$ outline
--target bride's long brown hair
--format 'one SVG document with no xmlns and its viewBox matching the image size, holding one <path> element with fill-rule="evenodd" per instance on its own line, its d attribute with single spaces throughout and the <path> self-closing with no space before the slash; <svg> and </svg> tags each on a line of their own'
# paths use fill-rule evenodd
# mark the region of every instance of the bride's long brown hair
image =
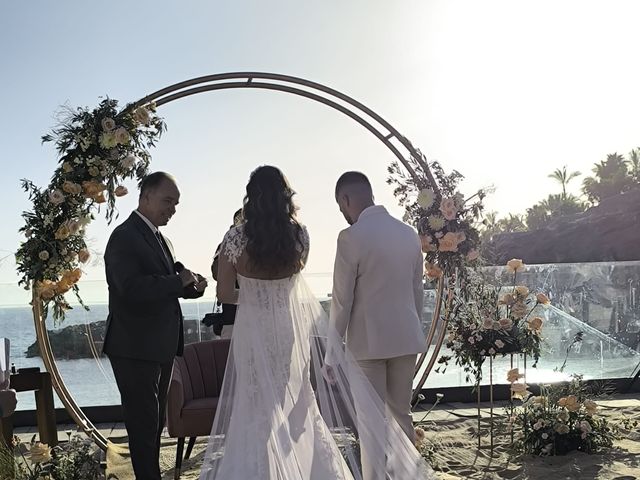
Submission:
<svg viewBox="0 0 640 480">
<path fill-rule="evenodd" d="M 289 185 L 285 177 L 278 168 L 271 166 L 262 166 L 253 171 L 247 184 L 243 210 L 245 222 L 244 231 L 247 237 L 246 251 L 249 258 L 250 269 L 272 275 L 300 271 L 302 267 L 302 228 L 296 219 L 297 208 L 293 201 L 294 192 Z"/>
</svg>

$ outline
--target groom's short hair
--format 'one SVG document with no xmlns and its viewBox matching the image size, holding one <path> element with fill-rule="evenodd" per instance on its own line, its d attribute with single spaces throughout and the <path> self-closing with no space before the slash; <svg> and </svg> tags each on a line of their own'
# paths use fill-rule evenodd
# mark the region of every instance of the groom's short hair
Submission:
<svg viewBox="0 0 640 480">
<path fill-rule="evenodd" d="M 339 178 L 336 184 L 335 191 L 335 196 L 337 197 L 342 189 L 347 186 L 357 185 L 365 188 L 367 192 L 373 195 L 372 188 L 369 180 L 366 175 L 360 172 L 356 171 L 350 171 L 342 174 Z"/>
<path fill-rule="evenodd" d="M 150 191 L 156 188 L 160 185 L 165 181 L 170 181 L 176 183 L 175 178 L 170 174 L 162 171 L 158 171 L 145 176 L 141 181 L 139 186 L 140 192 L 141 197 L 145 192 Z"/>
</svg>

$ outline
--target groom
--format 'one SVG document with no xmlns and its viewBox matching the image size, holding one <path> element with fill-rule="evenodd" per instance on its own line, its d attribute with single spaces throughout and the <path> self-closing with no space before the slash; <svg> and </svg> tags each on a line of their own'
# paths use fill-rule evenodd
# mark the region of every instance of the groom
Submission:
<svg viewBox="0 0 640 480">
<path fill-rule="evenodd" d="M 391 216 L 383 206 L 375 205 L 371 185 L 366 176 L 359 172 L 346 172 L 338 179 L 335 190 L 335 197 L 341 211 L 350 226 L 339 234 L 334 268 L 330 323 L 342 337 L 346 336 L 346 346 L 390 412 L 410 439 L 415 441 L 411 413 L 412 384 L 417 354 L 426 351 L 427 347 L 420 320 L 423 301 L 423 259 L 419 237 L 412 228 Z M 385 473 L 371 471 L 365 446 L 362 452 L 363 480 L 385 478 Z"/>
<path fill-rule="evenodd" d="M 202 276 L 193 273 L 175 261 L 171 243 L 159 232 L 159 227 L 166 225 L 175 212 L 181 195 L 173 177 L 165 172 L 155 172 L 145 177 L 141 182 L 138 208 L 111 234 L 104 256 L 109 295 L 109 312 L 103 350 L 109 357 L 120 394 L 129 441 L 131 459 L 137 480 L 160 480 L 159 453 L 161 432 L 164 426 L 166 401 L 174 357 L 182 354 L 184 344 L 183 335 L 183 319 L 178 298 L 197 298 L 203 295 L 206 283 Z"/>
</svg>

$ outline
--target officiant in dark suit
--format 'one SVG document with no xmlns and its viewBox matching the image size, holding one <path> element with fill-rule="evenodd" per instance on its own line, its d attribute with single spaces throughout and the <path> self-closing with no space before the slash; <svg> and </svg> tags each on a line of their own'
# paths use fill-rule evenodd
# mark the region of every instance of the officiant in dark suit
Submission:
<svg viewBox="0 0 640 480">
<path fill-rule="evenodd" d="M 174 358 L 182 354 L 184 344 L 183 333 L 183 318 L 178 298 L 197 298 L 203 295 L 207 280 L 176 262 L 171 243 L 160 233 L 159 228 L 167 224 L 175 212 L 180 194 L 174 178 L 165 172 L 155 172 L 145 177 L 141 182 L 138 208 L 111 234 L 104 256 L 109 295 L 109 312 L 103 350 L 109 357 L 120 393 L 132 462 L 137 480 L 160 480 L 159 453 L 161 432 L 164 428 L 166 400 Z"/>
</svg>

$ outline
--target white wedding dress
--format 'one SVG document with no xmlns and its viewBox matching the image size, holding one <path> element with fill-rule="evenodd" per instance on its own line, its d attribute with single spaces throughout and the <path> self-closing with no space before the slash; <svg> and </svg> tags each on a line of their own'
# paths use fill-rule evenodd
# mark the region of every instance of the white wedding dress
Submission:
<svg viewBox="0 0 640 480">
<path fill-rule="evenodd" d="M 337 380 L 329 384 L 322 375 L 327 341 L 338 341 L 329 330 L 328 318 L 299 273 L 285 279 L 263 280 L 239 276 L 239 299 L 231 346 L 220 398 L 200 477 L 201 480 L 360 480 L 362 476 L 356 439 L 366 444 L 381 479 L 408 480 L 436 477 L 396 422 L 386 418 L 384 405 L 349 356 L 341 348 L 333 365 Z M 228 231 L 221 251 L 234 265 L 244 250 L 246 239 L 241 226 Z M 308 236 L 305 247 L 308 251 Z"/>
</svg>

